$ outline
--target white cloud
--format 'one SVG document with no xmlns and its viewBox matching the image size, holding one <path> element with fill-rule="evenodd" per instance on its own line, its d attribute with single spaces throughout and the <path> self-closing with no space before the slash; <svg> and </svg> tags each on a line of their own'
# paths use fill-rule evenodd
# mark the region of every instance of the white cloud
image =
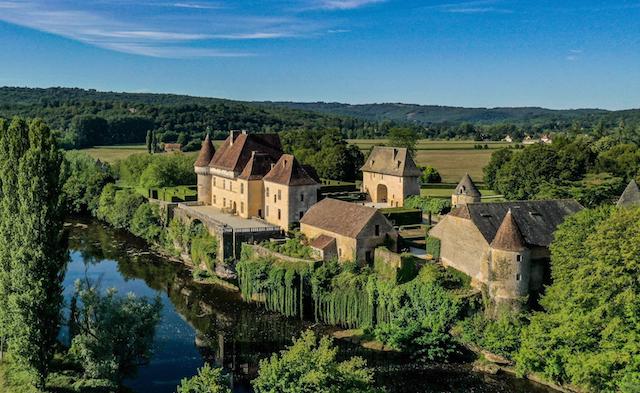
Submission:
<svg viewBox="0 0 640 393">
<path fill-rule="evenodd" d="M 316 8 L 320 8 L 330 10 L 347 10 L 359 8 L 373 4 L 385 2 L 387 0 L 321 0 Z"/>
<path fill-rule="evenodd" d="M 179 2 L 171 4 L 174 7 L 180 8 L 201 9 L 215 9 L 224 8 L 220 5 L 212 4 L 196 3 L 182 2 Z"/>
<path fill-rule="evenodd" d="M 438 9 L 443 12 L 449 13 L 468 14 L 498 13 L 512 13 L 512 10 L 495 6 L 497 4 L 501 2 L 498 0 L 480 0 L 476 1 L 471 1 L 443 4 L 432 7 Z"/>
</svg>

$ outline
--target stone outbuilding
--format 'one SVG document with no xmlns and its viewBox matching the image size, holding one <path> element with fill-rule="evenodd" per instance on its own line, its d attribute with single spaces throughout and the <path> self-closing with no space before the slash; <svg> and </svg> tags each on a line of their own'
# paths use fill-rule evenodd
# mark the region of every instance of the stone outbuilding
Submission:
<svg viewBox="0 0 640 393">
<path fill-rule="evenodd" d="M 300 230 L 310 241 L 310 245 L 322 253 L 327 260 L 335 255 L 340 262 L 354 261 L 360 263 L 372 263 L 375 249 L 383 244 L 392 249 L 396 249 L 398 234 L 391 224 L 377 209 L 353 203 L 327 198 L 314 205 L 300 221 Z"/>
<path fill-rule="evenodd" d="M 372 203 L 387 204 L 391 207 L 402 207 L 406 198 L 413 195 L 420 195 L 420 177 L 422 173 L 415 163 L 413 159 L 406 148 L 387 147 L 375 146 L 361 169 L 363 173 L 363 191 L 367 193 Z"/>
<path fill-rule="evenodd" d="M 632 179 L 627 186 L 618 201 L 617 204 L 618 207 L 628 208 L 635 207 L 640 207 L 640 188 L 635 180 L 636 179 Z"/>
<path fill-rule="evenodd" d="M 525 201 L 490 203 L 472 203 L 460 205 L 454 209 L 429 231 L 429 236 L 440 241 L 440 260 L 445 266 L 455 268 L 471 277 L 473 286 L 480 289 L 485 288 L 489 296 L 498 303 L 518 304 L 529 295 L 537 296 L 550 279 L 550 256 L 549 247 L 553 239 L 553 233 L 566 217 L 584 208 L 575 200 L 548 200 L 546 201 Z"/>
<path fill-rule="evenodd" d="M 482 195 L 470 176 L 467 172 L 457 186 L 451 198 L 452 207 L 463 205 L 470 203 L 477 203 L 481 202 Z"/>
</svg>

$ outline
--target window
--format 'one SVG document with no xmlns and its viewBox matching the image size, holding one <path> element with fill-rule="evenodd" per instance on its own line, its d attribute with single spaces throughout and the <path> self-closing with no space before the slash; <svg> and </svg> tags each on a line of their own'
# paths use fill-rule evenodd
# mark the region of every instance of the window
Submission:
<svg viewBox="0 0 640 393">
<path fill-rule="evenodd" d="M 379 225 L 375 225 L 375 236 L 380 236 L 380 227 Z"/>
<path fill-rule="evenodd" d="M 244 185 L 242 182 L 240 185 L 240 193 L 243 194 L 244 194 Z"/>
<path fill-rule="evenodd" d="M 340 248 L 339 247 L 338 252 L 339 256 L 342 257 L 342 249 Z"/>
<path fill-rule="evenodd" d="M 269 207 L 267 204 L 266 209 L 266 216 L 269 216 Z"/>
<path fill-rule="evenodd" d="M 523 261 L 522 260 L 522 255 L 517 255 L 516 257 L 516 261 L 519 262 Z"/>
<path fill-rule="evenodd" d="M 299 218 L 302 219 L 304 215 L 304 212 L 302 211 L 300 212 L 299 213 Z"/>
<path fill-rule="evenodd" d="M 244 202 L 241 202 L 240 205 L 240 212 L 243 213 L 244 213 Z"/>
<path fill-rule="evenodd" d="M 267 186 L 266 191 L 266 197 L 269 197 L 269 189 Z"/>
<path fill-rule="evenodd" d="M 304 202 L 304 195 L 302 192 L 300 195 L 300 201 L 303 202 Z"/>
<path fill-rule="evenodd" d="M 277 201 L 277 196 L 275 193 L 273 199 L 274 197 L 274 203 L 278 202 Z"/>
<path fill-rule="evenodd" d="M 213 195 L 213 204 L 214 204 L 218 203 L 216 201 L 216 195 Z"/>
<path fill-rule="evenodd" d="M 518 273 L 516 275 L 516 281 L 520 281 L 521 279 L 521 275 L 522 274 Z"/>
<path fill-rule="evenodd" d="M 278 190 L 278 200 L 281 200 L 282 199 L 282 195 L 281 190 Z"/>
<path fill-rule="evenodd" d="M 217 178 L 213 177 L 213 185 L 215 188 L 216 184 L 216 179 Z"/>
<path fill-rule="evenodd" d="M 226 198 L 223 198 L 223 207 L 226 207 Z"/>
<path fill-rule="evenodd" d="M 278 213 L 277 217 L 279 221 L 281 218 L 281 209 L 278 209 Z"/>
<path fill-rule="evenodd" d="M 226 189 L 226 180 L 223 179 L 223 184 L 222 188 L 225 189 Z"/>
</svg>

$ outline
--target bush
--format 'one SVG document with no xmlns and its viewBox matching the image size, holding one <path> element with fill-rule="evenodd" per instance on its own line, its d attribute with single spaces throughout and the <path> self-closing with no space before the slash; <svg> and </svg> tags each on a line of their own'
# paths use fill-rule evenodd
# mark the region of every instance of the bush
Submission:
<svg viewBox="0 0 640 393">
<path fill-rule="evenodd" d="M 207 229 L 201 224 L 200 224 L 191 229 L 191 245 L 190 253 L 194 266 L 199 267 L 202 263 L 207 267 L 210 272 L 215 272 L 216 260 L 217 262 L 218 244 L 216 238 L 210 235 Z"/>
<path fill-rule="evenodd" d="M 72 213 L 94 213 L 98 209 L 99 199 L 104 186 L 114 180 L 110 166 L 97 160 L 82 152 L 73 151 L 66 153 L 62 168 L 62 176 L 64 179 L 63 192 L 65 196 L 67 206 Z"/>
<path fill-rule="evenodd" d="M 177 389 L 177 393 L 231 393 L 230 384 L 228 376 L 224 375 L 222 369 L 218 368 L 212 368 L 209 364 L 205 364 L 202 368 L 198 369 L 198 374 L 190 379 L 183 379 Z"/>
<path fill-rule="evenodd" d="M 256 393 L 304 392 L 325 393 L 366 393 L 381 392 L 375 385 L 373 372 L 366 367 L 366 362 L 362 358 L 354 357 L 342 362 L 337 361 L 338 352 L 329 338 L 323 337 L 318 340 L 313 332 L 307 331 L 289 347 L 278 355 L 274 354 L 271 358 L 260 362 L 258 376 L 252 383 Z"/>
<path fill-rule="evenodd" d="M 130 229 L 132 219 L 137 210 L 144 202 L 144 198 L 136 193 L 129 189 L 125 189 L 119 190 L 114 184 L 110 183 L 103 190 L 100 197 L 97 212 L 97 217 L 102 220 L 110 224 L 114 227 L 120 229 Z"/>
<path fill-rule="evenodd" d="M 149 203 L 143 203 L 138 208 L 131 219 L 130 230 L 133 234 L 142 238 L 151 243 L 158 243 L 162 234 L 162 224 L 158 205 L 153 205 Z"/>
<path fill-rule="evenodd" d="M 501 311 L 496 319 L 488 318 L 482 314 L 478 314 L 466 319 L 460 323 L 461 331 L 461 340 L 465 343 L 474 344 L 492 353 L 500 355 L 510 359 L 516 354 L 520 347 L 521 332 L 526 323 L 525 315 L 505 311 Z"/>
<path fill-rule="evenodd" d="M 426 166 L 423 170 L 423 172 L 420 179 L 422 183 L 441 183 L 442 181 L 441 175 L 439 173 L 434 167 L 430 166 Z"/>
<path fill-rule="evenodd" d="M 405 200 L 405 207 L 408 208 L 420 209 L 424 212 L 434 214 L 436 215 L 445 214 L 449 212 L 451 208 L 451 204 L 450 200 L 446 199 L 438 198 L 431 198 L 420 196 L 411 196 Z"/>
</svg>

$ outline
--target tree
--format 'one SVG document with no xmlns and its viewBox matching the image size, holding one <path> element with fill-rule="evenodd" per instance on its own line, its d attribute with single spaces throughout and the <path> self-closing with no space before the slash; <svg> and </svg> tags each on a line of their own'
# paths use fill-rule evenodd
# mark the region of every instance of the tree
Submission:
<svg viewBox="0 0 640 393">
<path fill-rule="evenodd" d="M 182 132 L 178 135 L 176 142 L 177 143 L 183 145 L 181 146 L 185 146 L 187 143 L 187 137 L 186 133 Z"/>
<path fill-rule="evenodd" d="M 0 262 L 2 266 L 0 297 L 2 301 L 1 324 L 2 336 L 8 337 L 9 350 L 19 365 L 29 372 L 36 387 L 43 388 L 47 377 L 61 320 L 62 290 L 62 281 L 67 260 L 66 239 L 63 232 L 64 205 L 63 201 L 61 171 L 62 156 L 49 129 L 42 121 L 34 120 L 28 124 L 23 120 L 15 118 L 0 140 L 0 165 L 3 170 L 2 174 L 1 229 Z"/>
<path fill-rule="evenodd" d="M 93 115 L 83 115 L 74 117 L 71 127 L 75 136 L 75 148 L 84 148 L 89 147 L 103 143 L 108 136 L 109 130 L 109 124 L 104 118 Z"/>
<path fill-rule="evenodd" d="M 509 161 L 510 161 L 513 155 L 513 151 L 509 149 L 503 148 L 492 153 L 491 158 L 488 165 L 483 169 L 484 175 L 484 180 L 487 186 L 491 189 L 495 189 L 496 185 L 496 180 L 497 172 Z"/>
<path fill-rule="evenodd" d="M 317 338 L 313 331 L 307 331 L 299 338 L 294 340 L 293 345 L 280 353 L 260 362 L 258 376 L 252 383 L 257 393 L 283 393 L 288 392 L 313 393 L 367 393 L 381 391 L 374 386 L 373 372 L 366 367 L 366 361 L 356 356 L 340 363 L 337 359 L 338 352 L 328 337 Z"/>
<path fill-rule="evenodd" d="M 557 230 L 551 248 L 551 262 L 553 283 L 547 290 L 540 302 L 545 311 L 536 313 L 532 316 L 530 325 L 523 330 L 521 348 L 516 357 L 518 371 L 522 374 L 529 372 L 540 373 L 550 380 L 574 385 L 585 391 L 637 393 L 640 379 L 640 283 L 637 279 L 640 273 L 640 209 L 618 209 L 608 206 L 593 210 L 584 210 L 568 218 Z"/>
<path fill-rule="evenodd" d="M 93 213 L 97 210 L 99 198 L 103 188 L 108 183 L 114 181 L 109 164 L 102 163 L 83 152 L 74 151 L 66 152 L 62 172 L 64 181 L 63 190 L 65 197 L 66 204 L 71 212 L 76 213 Z"/>
<path fill-rule="evenodd" d="M 159 297 L 151 303 L 145 298 L 138 298 L 131 294 L 120 298 L 115 289 L 109 289 L 103 296 L 97 286 L 76 281 L 76 295 L 80 300 L 81 306 L 78 311 L 76 324 L 78 331 L 72 342 L 70 353 L 78 359 L 82 365 L 87 378 L 108 380 L 119 385 L 125 377 L 134 375 L 139 365 L 147 364 L 152 354 L 152 346 L 162 307 Z"/>
<path fill-rule="evenodd" d="M 409 152 L 412 156 L 415 156 L 415 151 L 416 145 L 418 138 L 418 134 L 414 129 L 410 128 L 392 128 L 389 132 L 387 136 L 388 140 L 388 146 L 404 148 L 407 148 Z"/>
<path fill-rule="evenodd" d="M 150 130 L 148 130 L 147 133 L 145 141 L 146 141 L 146 145 L 148 153 L 151 154 L 153 153 L 152 145 L 153 143 L 153 132 Z"/>
<path fill-rule="evenodd" d="M 229 378 L 223 374 L 222 368 L 212 368 L 209 364 L 205 364 L 202 368 L 199 369 L 197 375 L 189 379 L 183 379 L 177 389 L 177 393 L 231 393 L 231 390 L 229 386 Z"/>
<path fill-rule="evenodd" d="M 542 179 L 559 179 L 558 158 L 558 153 L 552 146 L 539 144 L 528 147 L 516 154 L 497 171 L 496 176 L 494 189 L 504 195 L 507 199 L 522 200 L 531 199 L 538 193 Z"/>
<path fill-rule="evenodd" d="M 421 176 L 421 181 L 424 183 L 441 183 L 442 181 L 441 175 L 439 173 L 437 169 L 431 166 L 426 166 L 423 170 L 423 172 Z"/>
</svg>

